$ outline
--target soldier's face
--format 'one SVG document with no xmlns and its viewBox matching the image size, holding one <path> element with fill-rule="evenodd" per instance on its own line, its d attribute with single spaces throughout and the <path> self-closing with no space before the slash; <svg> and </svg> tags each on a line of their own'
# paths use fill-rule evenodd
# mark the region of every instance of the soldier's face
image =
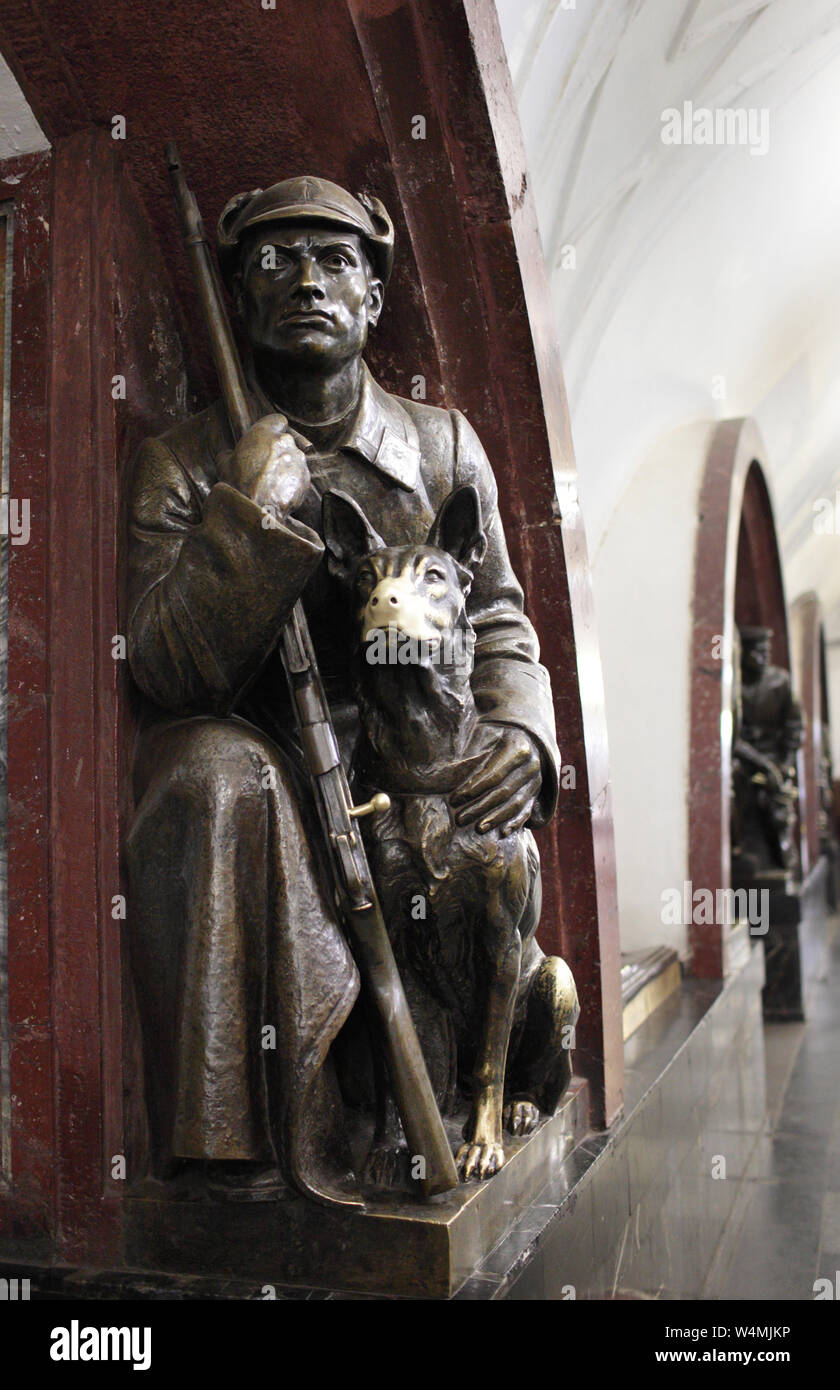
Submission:
<svg viewBox="0 0 840 1390">
<path fill-rule="evenodd" d="M 745 675 L 755 678 L 762 674 L 769 663 L 769 641 L 756 644 L 752 644 L 745 648 L 743 656 L 743 668 Z"/>
<path fill-rule="evenodd" d="M 245 245 L 236 302 L 249 339 L 257 352 L 268 353 L 326 370 L 362 353 L 370 325 L 377 323 L 383 300 L 383 285 L 372 273 L 359 236 L 343 229 L 279 226 L 266 228 Z"/>
</svg>

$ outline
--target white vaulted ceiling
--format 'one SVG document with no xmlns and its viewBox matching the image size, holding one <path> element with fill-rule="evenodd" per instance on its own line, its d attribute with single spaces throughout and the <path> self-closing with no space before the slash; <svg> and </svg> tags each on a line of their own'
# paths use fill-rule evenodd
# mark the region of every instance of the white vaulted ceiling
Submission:
<svg viewBox="0 0 840 1390">
<path fill-rule="evenodd" d="M 0 161 L 11 157 L 47 149 L 48 143 L 29 107 L 14 77 L 5 62 L 0 57 Z"/>
<path fill-rule="evenodd" d="M 640 462 L 670 430 L 692 420 L 753 415 L 763 434 L 781 538 L 788 598 L 814 587 L 823 599 L 830 635 L 840 639 L 840 535 L 815 534 L 815 502 L 840 490 L 840 3 L 836 0 L 525 0 L 496 0 L 516 88 L 567 379 L 582 501 L 596 573 L 600 548 Z M 753 154 L 745 147 L 663 144 L 662 111 L 691 101 L 695 108 L 754 107 L 770 113 L 767 153 Z"/>
</svg>

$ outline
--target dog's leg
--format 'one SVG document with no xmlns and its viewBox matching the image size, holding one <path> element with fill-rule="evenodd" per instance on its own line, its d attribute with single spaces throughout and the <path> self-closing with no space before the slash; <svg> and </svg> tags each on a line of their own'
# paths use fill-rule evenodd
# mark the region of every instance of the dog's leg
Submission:
<svg viewBox="0 0 840 1390">
<path fill-rule="evenodd" d="M 502 1145 L 502 1121 L 505 1068 L 519 978 L 522 938 L 495 893 L 488 909 L 484 947 L 488 957 L 489 979 L 482 1031 L 473 1079 L 473 1096 L 471 1112 L 463 1132 L 465 1141 L 455 1159 L 464 1180 L 474 1176 L 480 1179 L 490 1177 L 500 1169 L 506 1159 Z"/>
<path fill-rule="evenodd" d="M 529 1102 L 529 1115 L 534 1110 L 550 1115 L 554 1113 L 571 1080 L 574 1030 L 580 1011 L 574 980 L 566 963 L 558 956 L 543 957 L 533 940 L 527 945 L 526 954 L 539 956 L 539 965 L 535 970 L 525 967 L 532 979 L 528 988 L 524 1026 L 510 1061 L 507 1083 L 510 1102 L 510 1128 L 520 1114 L 520 1134 L 529 1131 L 521 1122 L 526 1117 L 524 1103 Z"/>
</svg>

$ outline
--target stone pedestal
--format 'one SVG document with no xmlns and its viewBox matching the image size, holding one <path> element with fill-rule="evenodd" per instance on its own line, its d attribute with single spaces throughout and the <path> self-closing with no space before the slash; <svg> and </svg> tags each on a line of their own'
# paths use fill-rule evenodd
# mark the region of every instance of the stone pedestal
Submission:
<svg viewBox="0 0 840 1390">
<path fill-rule="evenodd" d="M 255 1290 L 274 1284 L 383 1295 L 444 1299 L 454 1294 L 510 1231 L 557 1170 L 585 1127 L 586 1086 L 575 1082 L 557 1113 L 525 1140 L 506 1136 L 507 1163 L 490 1182 L 466 1184 L 429 1202 L 386 1194 L 369 1200 L 364 1210 L 329 1208 L 291 1194 L 285 1200 L 252 1204 L 213 1203 L 205 1198 L 175 1201 L 149 1189 L 125 1199 L 125 1263 L 133 1269 L 232 1279 L 252 1283 Z M 461 1116 L 448 1123 L 453 1148 L 460 1140 Z"/>
<path fill-rule="evenodd" d="M 764 1020 L 770 1022 L 805 1021 L 802 992 L 799 926 L 801 915 L 800 895 L 794 885 L 771 886 L 769 902 L 769 930 L 764 939 L 766 982 L 762 993 Z"/>
</svg>

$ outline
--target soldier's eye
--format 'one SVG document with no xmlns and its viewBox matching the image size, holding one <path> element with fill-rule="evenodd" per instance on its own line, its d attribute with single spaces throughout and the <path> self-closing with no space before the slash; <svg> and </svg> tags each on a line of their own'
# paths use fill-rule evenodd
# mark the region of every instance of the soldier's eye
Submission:
<svg viewBox="0 0 840 1390">
<path fill-rule="evenodd" d="M 326 268 L 332 271 L 340 271 L 351 265 L 350 259 L 341 253 L 335 252 L 325 258 L 323 262 Z"/>
<path fill-rule="evenodd" d="M 279 271 L 284 272 L 288 270 L 292 263 L 291 258 L 276 247 L 266 244 L 259 253 L 259 263 L 262 271 Z"/>
</svg>

